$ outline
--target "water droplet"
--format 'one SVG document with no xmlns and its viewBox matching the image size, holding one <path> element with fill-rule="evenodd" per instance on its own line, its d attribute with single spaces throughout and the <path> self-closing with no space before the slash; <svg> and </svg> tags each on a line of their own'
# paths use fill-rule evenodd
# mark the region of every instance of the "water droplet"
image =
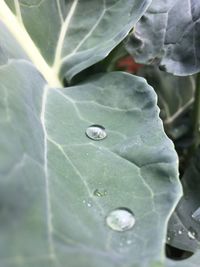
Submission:
<svg viewBox="0 0 200 267">
<path fill-rule="evenodd" d="M 92 203 L 89 201 L 84 200 L 82 201 L 83 203 L 84 204 L 88 207 L 92 207 Z"/>
<path fill-rule="evenodd" d="M 194 229 L 190 227 L 188 233 L 188 235 L 189 239 L 193 240 L 197 238 L 197 234 L 195 230 Z"/>
<path fill-rule="evenodd" d="M 132 228 L 135 224 L 135 217 L 133 213 L 129 210 L 124 208 L 118 208 L 118 209 L 111 211 L 107 217 L 106 218 L 106 222 L 109 227 L 113 230 L 121 232 L 126 231 Z"/>
<path fill-rule="evenodd" d="M 105 190 L 96 189 L 94 192 L 94 195 L 98 197 L 102 197 L 107 195 L 107 191 Z"/>
<path fill-rule="evenodd" d="M 132 240 L 127 240 L 127 244 L 129 245 L 132 244 Z"/>
<path fill-rule="evenodd" d="M 168 241 L 172 240 L 171 239 L 168 235 L 167 240 Z"/>
<path fill-rule="evenodd" d="M 195 239 L 194 233 L 193 233 L 189 231 L 188 232 L 188 237 L 191 239 Z"/>
<path fill-rule="evenodd" d="M 107 134 L 104 127 L 99 125 L 93 125 L 89 126 L 86 130 L 86 136 L 93 140 L 97 140 L 95 141 L 101 140 L 106 138 Z"/>
<path fill-rule="evenodd" d="M 180 236 L 183 232 L 184 231 L 180 229 L 179 231 L 178 229 L 178 233 Z"/>
<path fill-rule="evenodd" d="M 192 215 L 192 217 L 195 221 L 200 222 L 200 206 L 197 210 L 196 209 Z"/>
</svg>

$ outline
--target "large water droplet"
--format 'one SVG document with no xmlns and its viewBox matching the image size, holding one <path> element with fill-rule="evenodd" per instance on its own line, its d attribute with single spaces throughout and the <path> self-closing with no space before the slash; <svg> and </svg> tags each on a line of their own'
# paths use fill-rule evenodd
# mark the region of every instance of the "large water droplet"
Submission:
<svg viewBox="0 0 200 267">
<path fill-rule="evenodd" d="M 105 128 L 103 126 L 99 125 L 93 125 L 89 126 L 86 130 L 86 136 L 93 140 L 97 141 L 106 138 L 107 134 Z"/>
<path fill-rule="evenodd" d="M 192 217 L 195 221 L 200 222 L 200 206 L 197 210 L 196 209 L 192 215 Z"/>
<path fill-rule="evenodd" d="M 118 208 L 118 209 L 111 211 L 107 217 L 106 218 L 106 222 L 109 227 L 113 230 L 121 232 L 126 231 L 132 228 L 135 224 L 135 217 L 133 213 L 129 210 L 125 208 Z"/>
</svg>

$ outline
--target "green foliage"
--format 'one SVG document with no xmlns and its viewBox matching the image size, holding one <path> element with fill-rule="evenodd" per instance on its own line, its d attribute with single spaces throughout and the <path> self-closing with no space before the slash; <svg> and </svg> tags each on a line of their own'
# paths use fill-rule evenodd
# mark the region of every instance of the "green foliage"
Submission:
<svg viewBox="0 0 200 267">
<path fill-rule="evenodd" d="M 178 0 L 174 1 L 144 0 L 93 0 L 42 0 L 0 0 L 0 127 L 0 267 L 59 267 L 64 266 L 81 267 L 198 267 L 200 258 L 199 249 L 200 225 L 199 150 L 195 150 L 199 142 L 199 113 L 200 107 L 199 86 L 195 76 L 176 77 L 172 74 L 187 75 L 199 72 L 198 47 L 198 34 L 199 4 L 191 0 L 183 3 Z M 173 75 L 162 72 L 156 67 L 145 66 L 140 69 L 136 76 L 115 70 L 116 62 L 126 54 L 124 39 L 126 47 L 136 60 L 147 63 L 157 63 Z M 194 253 L 193 257 L 178 262 L 165 256 L 165 242 L 170 246 L 189 252 L 178 258 L 184 259 L 184 255 Z M 178 177 L 178 159 L 174 146 L 178 152 L 184 196 Z M 160 117 L 157 102 L 161 110 Z"/>
<path fill-rule="evenodd" d="M 158 63 L 162 69 L 175 75 L 183 76 L 193 74 L 200 71 L 200 63 L 199 59 L 200 49 L 200 33 L 199 22 L 200 2 L 193 0 L 169 0 L 165 1 L 157 0 L 153 0 L 147 11 L 136 25 L 134 31 L 127 40 L 127 50 L 133 55 L 137 62 L 148 64 L 153 64 Z"/>
</svg>

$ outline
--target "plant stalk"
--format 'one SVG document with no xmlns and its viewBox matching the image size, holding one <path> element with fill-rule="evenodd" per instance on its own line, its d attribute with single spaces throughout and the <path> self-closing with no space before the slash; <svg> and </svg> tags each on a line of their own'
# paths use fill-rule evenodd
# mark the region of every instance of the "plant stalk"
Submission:
<svg viewBox="0 0 200 267">
<path fill-rule="evenodd" d="M 194 105 L 193 122 L 193 127 L 194 145 L 194 149 L 195 149 L 199 146 L 200 142 L 200 73 L 197 74 L 196 83 L 195 100 Z"/>
</svg>

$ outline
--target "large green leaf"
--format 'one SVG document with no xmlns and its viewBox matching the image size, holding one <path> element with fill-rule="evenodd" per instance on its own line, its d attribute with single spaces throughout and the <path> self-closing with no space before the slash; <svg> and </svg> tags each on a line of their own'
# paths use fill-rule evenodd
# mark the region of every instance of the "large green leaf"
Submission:
<svg viewBox="0 0 200 267">
<path fill-rule="evenodd" d="M 122 267 L 143 267 L 156 266 L 164 261 L 164 245 L 168 219 L 181 194 L 177 170 L 177 157 L 172 143 L 165 135 L 156 102 L 156 95 L 144 79 L 123 73 L 113 73 L 95 76 L 76 86 L 65 88 L 59 88 L 64 76 L 68 79 L 106 55 L 129 31 L 132 24 L 144 11 L 148 1 L 105 1 L 109 8 L 99 30 L 93 35 L 90 31 L 97 19 L 100 1 L 19 1 L 14 1 L 18 20 L 11 12 L 3 0 L 0 0 L 0 29 L 2 37 L 0 41 L 0 126 L 0 175 L 0 265 L 4 267 L 58 267 L 62 266 L 79 267 Z M 116 208 L 124 208 L 133 211 L 136 224 L 128 231 L 116 232 L 106 224 L 106 217 Z M 62 50 L 59 59 L 66 58 L 61 64 L 52 64 L 55 60 L 55 41 L 60 40 L 59 29 L 52 13 L 57 10 L 60 26 L 62 19 L 60 10 L 68 10 L 64 25 L 69 26 L 63 33 Z M 96 124 L 105 127 L 107 137 L 99 141 L 89 139 L 85 133 L 89 126 Z M 71 55 L 72 50 L 79 45 L 81 53 Z M 13 11 L 13 1 L 6 1 Z M 104 26 L 109 22 L 110 31 Z M 126 13 L 131 6 L 130 17 Z M 87 40 L 87 46 L 81 46 Z M 41 39 L 45 35 L 49 38 Z M 64 3 L 69 3 L 65 8 Z"/>
<path fill-rule="evenodd" d="M 147 64 L 159 63 L 160 66 L 168 72 L 182 76 L 196 73 L 200 71 L 200 26 L 199 21 L 200 15 L 200 5 L 199 1 L 193 0 L 169 0 L 165 1 L 159 0 L 153 0 L 152 3 L 145 14 L 137 24 L 133 33 L 131 34 L 127 44 L 127 49 L 134 57 L 136 61 Z"/>
<path fill-rule="evenodd" d="M 3 19 L 4 23 L 9 27 L 27 52 L 30 58 L 38 67 L 41 72 L 50 66 L 54 73 L 69 80 L 80 71 L 90 66 L 105 57 L 128 33 L 144 12 L 149 4 L 151 0 L 128 0 L 124 5 L 124 1 L 114 0 L 67 0 L 69 1 L 61 0 L 45 1 L 35 0 L 6 0 L 6 2 L 17 17 L 17 23 L 12 17 L 3 0 L 0 0 L 0 15 Z M 28 43 L 26 36 L 21 30 L 24 26 L 31 38 Z"/>
<path fill-rule="evenodd" d="M 155 94 L 143 79 L 122 73 L 114 73 L 98 76 L 80 85 L 63 89 L 49 88 L 36 70 L 27 62 L 13 61 L 1 69 L 0 73 L 2 102 L 0 139 L 1 145 L 1 185 L 0 258 L 3 266 L 56 266 L 57 262 L 63 267 L 67 261 L 68 266 L 150 266 L 156 261 L 162 261 L 166 230 L 166 222 L 180 194 L 180 189 L 177 179 L 177 158 L 171 142 L 164 133 L 161 121 L 159 118 Z M 112 231 L 105 223 L 105 219 L 109 212 L 119 207 L 129 208 L 135 215 L 136 223 L 132 230 L 120 233 Z M 93 124 L 100 124 L 106 128 L 107 138 L 101 141 L 90 140 L 85 134 L 87 127 Z M 100 198 L 94 191 L 108 192 Z"/>
</svg>

